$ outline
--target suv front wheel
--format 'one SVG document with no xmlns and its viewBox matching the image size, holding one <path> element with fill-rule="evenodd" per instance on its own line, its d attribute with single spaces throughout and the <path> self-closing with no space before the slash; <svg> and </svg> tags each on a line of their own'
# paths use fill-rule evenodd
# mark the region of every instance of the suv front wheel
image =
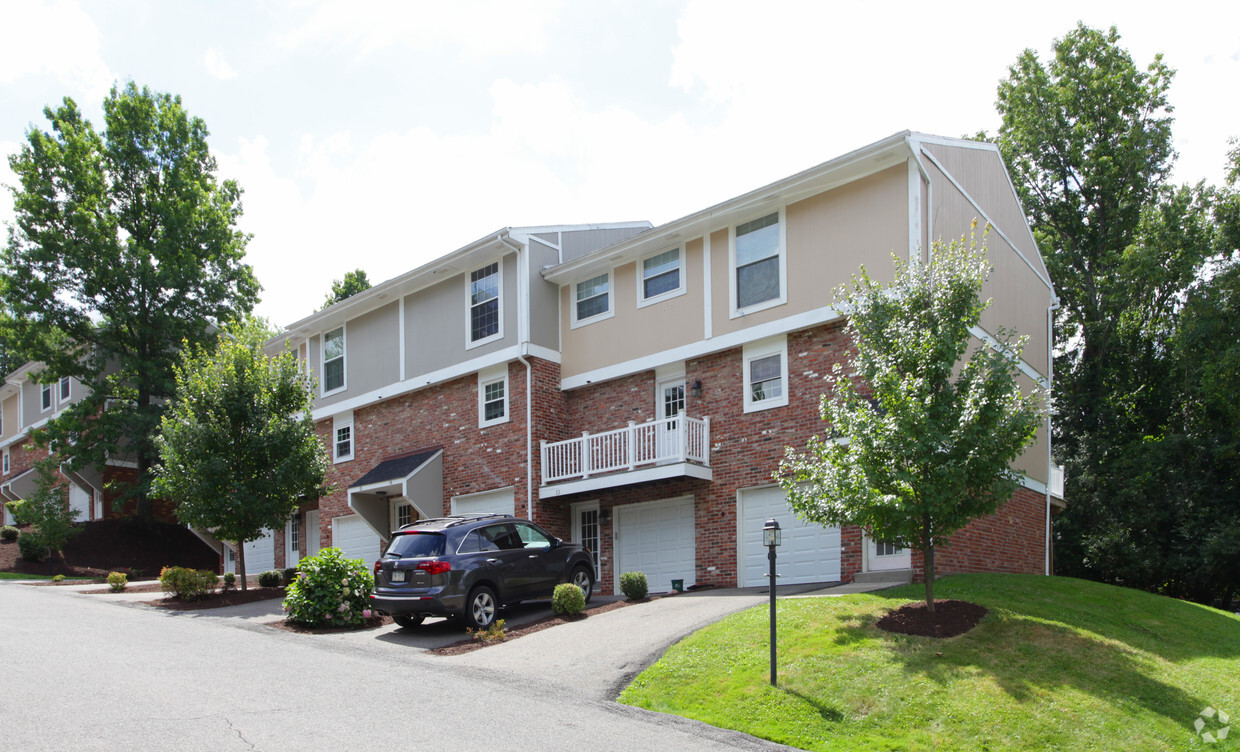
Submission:
<svg viewBox="0 0 1240 752">
<path fill-rule="evenodd" d="M 573 572 L 570 582 L 580 588 L 584 595 L 586 603 L 589 603 L 592 595 L 592 588 L 593 582 L 590 574 L 586 567 L 582 566 L 578 566 Z"/>
<path fill-rule="evenodd" d="M 467 625 L 475 629 L 485 629 L 491 626 L 495 619 L 498 606 L 494 591 L 489 586 L 479 585 L 472 590 L 467 598 L 464 617 Z"/>
</svg>

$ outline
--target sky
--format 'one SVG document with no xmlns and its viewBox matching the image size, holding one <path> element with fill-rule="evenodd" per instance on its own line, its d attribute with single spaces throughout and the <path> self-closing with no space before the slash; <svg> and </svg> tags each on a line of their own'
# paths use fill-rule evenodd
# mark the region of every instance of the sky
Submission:
<svg viewBox="0 0 1240 752">
<path fill-rule="evenodd" d="M 333 281 L 360 267 L 377 284 L 507 226 L 647 220 L 660 225 L 906 129 L 951 137 L 998 130 L 995 87 L 1025 48 L 1047 59 L 1054 41 L 1082 22 L 1099 29 L 1115 25 L 1137 64 L 1145 67 L 1158 52 L 1177 73 L 1170 94 L 1175 122 L 1176 182 L 1221 184 L 1229 137 L 1240 137 L 1240 3 L 1219 1 L 998 3 L 730 2 L 723 0 L 336 1 L 0 0 L 0 155 L 16 153 L 30 128 L 48 128 L 41 111 L 68 96 L 102 129 L 101 103 L 114 83 L 128 81 L 181 96 L 187 112 L 206 121 L 220 178 L 236 179 L 245 191 L 241 229 L 253 235 L 246 256 L 264 289 L 257 313 L 284 327 L 320 307 Z M 12 222 L 12 201 L 0 193 L 0 224 Z M 5 159 L 0 166 L 0 185 L 16 183 Z"/>
</svg>

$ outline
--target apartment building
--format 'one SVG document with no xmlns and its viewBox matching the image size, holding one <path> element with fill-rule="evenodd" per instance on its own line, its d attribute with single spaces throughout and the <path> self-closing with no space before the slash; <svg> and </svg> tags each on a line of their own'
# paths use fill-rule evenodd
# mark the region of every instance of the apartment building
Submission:
<svg viewBox="0 0 1240 752">
<path fill-rule="evenodd" d="M 328 544 L 371 562 L 380 555 L 392 529 L 419 518 L 462 512 L 507 512 L 530 518 L 560 537 L 585 543 L 596 557 L 601 592 L 615 591 L 620 572 L 642 570 L 657 593 L 679 579 L 685 585 L 744 586 L 764 583 L 767 561 L 759 540 L 763 521 L 773 516 L 785 529 L 780 556 L 781 583 L 845 581 L 885 572 L 918 575 L 920 555 L 866 537 L 861 529 L 835 529 L 798 523 L 771 477 L 786 449 L 825 431 L 817 412 L 826 374 L 849 350 L 841 314 L 832 305 L 832 290 L 864 266 L 878 279 L 892 275 L 891 254 L 924 259 L 932 240 L 965 235 L 974 220 L 991 228 L 986 241 L 994 270 L 983 292 L 994 301 L 974 335 L 982 342 L 1003 326 L 1031 337 L 1019 363 L 1022 386 L 1051 386 L 1050 331 L 1054 290 L 997 150 L 990 144 L 904 132 L 656 228 L 645 222 L 505 228 L 289 326 L 268 349 L 291 348 L 318 380 L 313 411 L 330 463 L 331 494 L 305 505 L 288 525 L 247 548 L 247 570 L 290 565 Z M 1051 510 L 1062 505 L 1062 477 L 1051 464 L 1049 421 L 1016 465 L 1024 482 L 1001 510 L 964 528 L 936 553 L 937 571 L 1047 572 Z"/>
</svg>

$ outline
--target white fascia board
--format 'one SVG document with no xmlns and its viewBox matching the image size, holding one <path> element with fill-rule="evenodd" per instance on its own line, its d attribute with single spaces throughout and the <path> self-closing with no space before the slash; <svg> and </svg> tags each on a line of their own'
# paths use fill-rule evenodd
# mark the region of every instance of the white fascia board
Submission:
<svg viewBox="0 0 1240 752">
<path fill-rule="evenodd" d="M 562 379 L 560 388 L 565 391 L 637 372 L 646 371 L 671 362 L 689 360 L 720 351 L 741 346 L 750 342 L 842 319 L 842 313 L 834 306 L 826 306 L 817 309 L 715 337 L 598 369 Z"/>
<path fill-rule="evenodd" d="M 560 362 L 560 353 L 527 342 L 524 346 L 516 345 L 435 371 L 417 375 L 399 382 L 395 382 L 349 399 L 313 408 L 310 415 L 315 422 L 345 412 L 354 410 L 438 383 L 462 377 L 493 366 L 509 362 L 522 355 L 531 355 L 556 363 Z"/>
<path fill-rule="evenodd" d="M 1044 389 L 1049 389 L 1051 385 L 1049 379 L 1040 373 L 1030 364 L 1002 346 L 994 337 L 984 330 L 977 326 L 970 326 L 969 333 L 983 342 L 992 349 L 1001 353 L 1014 361 L 1020 371 Z"/>
<path fill-rule="evenodd" d="M 1018 481 L 1020 485 L 1040 495 L 1047 495 L 1047 487 L 1045 483 L 1036 480 L 1022 474 L 1020 480 Z"/>
<path fill-rule="evenodd" d="M 656 467 L 598 476 L 575 481 L 561 482 L 554 485 L 539 487 L 539 499 L 549 499 L 571 494 L 587 492 L 651 481 L 682 477 L 690 477 L 713 482 L 713 472 L 711 468 L 689 463 L 676 463 Z"/>
<path fill-rule="evenodd" d="M 909 156 L 908 130 L 901 132 L 747 193 L 605 247 L 578 259 L 542 270 L 544 278 L 554 283 L 565 284 L 592 272 L 596 266 L 618 265 L 636 259 L 639 255 L 652 252 L 659 246 L 685 242 L 732 223 L 738 216 L 757 212 L 762 207 L 782 206 L 892 167 Z"/>
</svg>

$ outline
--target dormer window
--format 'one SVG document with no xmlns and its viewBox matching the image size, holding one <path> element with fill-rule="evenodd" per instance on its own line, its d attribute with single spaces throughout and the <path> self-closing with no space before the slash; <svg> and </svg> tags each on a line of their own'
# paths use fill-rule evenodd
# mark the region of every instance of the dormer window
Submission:
<svg viewBox="0 0 1240 752">
<path fill-rule="evenodd" d="M 469 337 L 467 346 L 476 346 L 502 337 L 500 292 L 502 283 L 500 265 L 498 261 L 470 273 L 468 282 L 469 308 Z"/>
</svg>

